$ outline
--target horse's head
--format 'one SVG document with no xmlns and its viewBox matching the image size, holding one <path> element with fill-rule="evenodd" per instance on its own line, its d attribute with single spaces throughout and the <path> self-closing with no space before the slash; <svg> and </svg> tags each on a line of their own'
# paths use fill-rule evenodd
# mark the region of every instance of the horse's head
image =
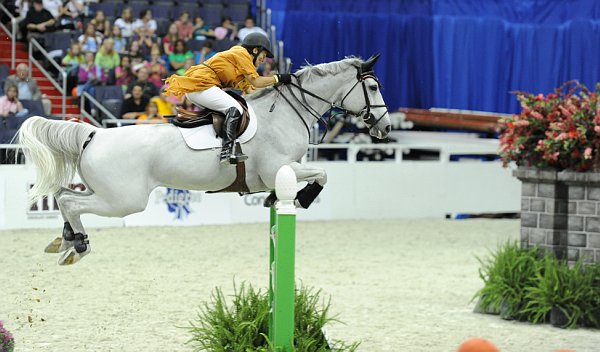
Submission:
<svg viewBox="0 0 600 352">
<path fill-rule="evenodd" d="M 391 122 L 389 116 L 388 111 L 380 91 L 381 85 L 374 72 L 373 67 L 380 55 L 372 55 L 368 60 L 355 67 L 357 70 L 356 79 L 341 88 L 342 99 L 340 105 L 344 109 L 349 113 L 358 117 L 367 125 L 371 136 L 381 139 L 385 138 L 391 130 Z"/>
</svg>

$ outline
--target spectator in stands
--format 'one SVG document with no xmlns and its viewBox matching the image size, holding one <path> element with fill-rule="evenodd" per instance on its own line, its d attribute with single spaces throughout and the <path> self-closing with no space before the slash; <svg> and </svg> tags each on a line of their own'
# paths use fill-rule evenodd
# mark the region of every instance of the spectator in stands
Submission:
<svg viewBox="0 0 600 352">
<path fill-rule="evenodd" d="M 209 59 L 215 55 L 216 53 L 217 52 L 213 50 L 213 45 L 212 41 L 205 41 L 201 50 L 201 51 L 194 54 L 194 60 L 195 64 L 199 64 Z"/>
<path fill-rule="evenodd" d="M 187 70 L 193 66 L 194 66 L 195 62 L 193 57 L 188 57 L 185 59 L 184 66 L 176 71 L 176 74 L 183 76 Z"/>
<path fill-rule="evenodd" d="M 102 70 L 107 77 L 112 77 L 110 72 L 115 70 L 114 69 L 120 65 L 120 58 L 118 53 L 114 49 L 114 41 L 108 37 L 104 41 L 100 49 L 95 57 L 95 64 L 98 68 Z"/>
<path fill-rule="evenodd" d="M 8 85 L 15 85 L 18 89 L 18 100 L 34 100 L 36 101 L 41 100 L 43 105 L 45 114 L 49 115 L 51 111 L 51 102 L 46 95 L 41 93 L 36 81 L 29 77 L 29 69 L 27 64 L 23 63 L 16 66 L 16 74 L 8 76 L 5 82 L 4 90 L 7 91 Z"/>
<path fill-rule="evenodd" d="M 132 92 L 133 86 L 137 85 L 142 87 L 142 93 L 148 100 L 153 97 L 159 95 L 159 90 L 154 84 L 149 81 L 149 71 L 146 67 L 142 66 L 137 72 L 137 79 L 129 88 L 126 97 L 128 97 Z"/>
<path fill-rule="evenodd" d="M 5 95 L 0 97 L 0 116 L 5 118 L 13 116 L 18 117 L 22 117 L 27 115 L 29 111 L 26 109 L 24 109 L 22 104 L 18 98 L 18 90 L 17 86 L 10 84 L 5 90 Z"/>
<path fill-rule="evenodd" d="M 210 36 L 210 38 L 214 38 L 215 36 L 214 32 L 208 25 L 204 23 L 203 18 L 200 16 L 196 16 L 194 22 L 194 28 L 193 32 L 192 37 L 197 40 L 207 40 Z"/>
<path fill-rule="evenodd" d="M 151 50 L 151 54 L 146 66 L 150 71 L 149 81 L 153 83 L 158 89 L 163 85 L 162 81 L 166 74 L 167 74 L 166 63 L 163 59 L 161 54 L 160 47 L 155 43 Z"/>
<path fill-rule="evenodd" d="M 155 102 L 151 101 L 146 105 L 145 112 L 137 117 L 138 124 L 144 123 L 146 124 L 167 123 L 168 121 L 158 112 L 158 108 Z"/>
<path fill-rule="evenodd" d="M 143 93 L 143 89 L 142 85 L 138 84 L 133 84 L 131 88 L 131 96 L 123 101 L 120 115 L 122 119 L 136 119 L 145 112 L 145 109 L 148 104 L 149 100 Z"/>
<path fill-rule="evenodd" d="M 194 30 L 194 26 L 191 22 L 189 17 L 189 13 L 186 11 L 182 11 L 178 20 L 174 23 L 177 27 L 178 33 L 178 39 L 183 39 L 181 40 L 187 41 L 191 38 Z"/>
<path fill-rule="evenodd" d="M 219 40 L 227 40 L 225 39 L 234 40 L 237 36 L 237 29 L 232 21 L 231 17 L 224 17 L 221 22 L 221 26 L 215 28 L 214 33 L 216 39 Z"/>
<path fill-rule="evenodd" d="M 173 53 L 174 49 L 175 42 L 178 40 L 178 35 L 179 37 L 177 26 L 174 22 L 169 27 L 167 34 L 163 37 L 162 41 L 163 47 L 163 51 L 167 56 Z"/>
<path fill-rule="evenodd" d="M 85 58 L 81 50 L 81 45 L 77 42 L 71 43 L 71 46 L 66 55 L 61 62 L 67 73 L 67 91 L 70 92 L 77 86 L 78 82 L 78 75 L 79 65 L 85 63 Z"/>
<path fill-rule="evenodd" d="M 39 38 L 42 34 L 53 31 L 56 21 L 50 12 L 43 7 L 42 0 L 33 0 L 33 7 L 27 12 L 27 16 L 20 24 L 21 28 L 22 38 L 28 41 L 32 38 Z"/>
<path fill-rule="evenodd" d="M 129 56 L 123 54 L 120 59 L 120 65 L 115 68 L 115 85 L 121 87 L 124 95 L 127 91 L 129 85 L 134 79 L 134 75 L 131 68 L 131 62 Z"/>
<path fill-rule="evenodd" d="M 27 14 L 28 11 L 31 5 L 31 1 L 29 0 L 15 0 L 15 6 L 17 10 L 18 16 L 17 21 L 19 22 L 26 18 Z"/>
<path fill-rule="evenodd" d="M 175 50 L 168 57 L 169 64 L 172 71 L 176 71 L 184 67 L 186 59 L 191 58 L 193 61 L 193 53 L 188 50 L 184 41 L 182 40 L 177 40 L 175 43 Z"/>
<path fill-rule="evenodd" d="M 157 28 L 157 23 L 152 17 L 152 13 L 150 9 L 145 9 L 140 12 L 140 18 L 135 21 L 133 27 L 134 32 L 143 39 L 147 37 L 153 37 Z"/>
<path fill-rule="evenodd" d="M 79 66 L 79 75 L 78 73 L 79 84 L 77 88 L 77 95 L 80 96 L 85 92 L 86 92 L 95 97 L 96 87 L 98 85 L 106 82 L 107 77 L 102 69 L 95 64 L 95 55 L 91 52 L 87 52 L 85 55 L 85 63 Z"/>
<path fill-rule="evenodd" d="M 127 49 L 127 41 L 122 35 L 120 27 L 116 25 L 112 27 L 110 38 L 114 41 L 114 48 L 117 53 L 122 54 L 126 53 Z"/>
<path fill-rule="evenodd" d="M 142 64 L 145 60 L 145 58 L 140 49 L 140 45 L 138 41 L 132 40 L 129 47 L 128 56 L 130 57 L 131 61 L 131 66 L 133 67 L 139 64 Z"/>
<path fill-rule="evenodd" d="M 164 85 L 160 91 L 159 95 L 152 98 L 151 101 L 155 103 L 158 109 L 158 113 L 162 116 L 176 115 L 175 103 L 176 104 L 179 102 L 174 98 L 169 100 L 164 93 Z"/>
<path fill-rule="evenodd" d="M 89 52 L 96 53 L 99 48 L 101 43 L 103 39 L 102 34 L 98 33 L 94 24 L 88 23 L 85 30 L 83 34 L 79 36 L 78 41 L 81 44 L 83 52 Z"/>
<path fill-rule="evenodd" d="M 134 25 L 135 21 L 134 20 L 133 11 L 131 7 L 125 7 L 122 11 L 121 19 L 120 17 L 115 21 L 114 25 L 120 27 L 121 31 L 123 37 L 129 39 L 135 34 L 134 29 Z"/>
<path fill-rule="evenodd" d="M 101 33 L 104 37 L 107 37 L 111 35 L 110 28 L 111 28 L 110 23 L 106 17 L 104 11 L 100 10 L 98 10 L 95 14 L 93 19 L 89 22 L 92 23 L 95 27 L 97 32 Z"/>
<path fill-rule="evenodd" d="M 134 77 L 131 67 L 131 60 L 129 56 L 123 55 L 121 58 L 120 66 L 115 69 L 116 85 L 121 87 L 123 90 L 123 95 L 127 92 L 129 84 L 133 81 Z"/>
<path fill-rule="evenodd" d="M 62 1 L 60 0 L 43 0 L 43 8 L 49 11 L 53 17 L 54 19 L 58 19 L 60 15 L 60 8 L 62 5 Z"/>
<path fill-rule="evenodd" d="M 244 28 L 240 29 L 238 33 L 238 39 L 243 40 L 248 34 L 257 32 L 267 36 L 267 34 L 262 28 L 255 26 L 255 22 L 253 17 L 251 16 L 250 16 L 245 19 L 244 26 Z"/>
<path fill-rule="evenodd" d="M 84 14 L 84 5 L 83 0 L 66 0 L 59 8 L 59 21 L 58 19 L 60 29 L 77 29 L 82 27 L 82 21 Z"/>
<path fill-rule="evenodd" d="M 63 66 L 69 72 L 73 72 L 73 71 L 77 72 L 79 65 L 85 63 L 85 58 L 81 51 L 81 47 L 79 43 L 76 42 L 72 43 L 68 52 L 66 56 L 64 56 L 61 62 Z"/>
</svg>

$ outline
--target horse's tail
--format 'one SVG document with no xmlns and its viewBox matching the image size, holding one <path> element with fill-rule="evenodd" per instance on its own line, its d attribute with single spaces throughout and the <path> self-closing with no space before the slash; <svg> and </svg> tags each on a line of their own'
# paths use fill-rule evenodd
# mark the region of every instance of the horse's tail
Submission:
<svg viewBox="0 0 600 352">
<path fill-rule="evenodd" d="M 19 142 L 24 148 L 26 156 L 37 166 L 37 179 L 34 185 L 29 191 L 29 201 L 34 203 L 38 198 L 51 194 L 56 194 L 63 187 L 69 185 L 78 167 L 78 161 L 84 143 L 91 133 L 96 131 L 96 127 L 83 123 L 49 120 L 39 116 L 35 116 L 26 120 L 20 128 L 18 135 Z"/>
</svg>

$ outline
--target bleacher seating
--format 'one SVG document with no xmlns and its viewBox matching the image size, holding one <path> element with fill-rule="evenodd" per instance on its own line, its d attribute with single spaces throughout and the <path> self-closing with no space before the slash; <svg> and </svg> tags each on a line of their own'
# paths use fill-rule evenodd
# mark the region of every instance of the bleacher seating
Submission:
<svg viewBox="0 0 600 352">
<path fill-rule="evenodd" d="M 114 86 L 97 86 L 96 89 L 95 99 L 99 101 L 102 101 L 108 99 L 112 99 L 123 100 L 123 92 L 122 87 L 113 85 Z"/>
<path fill-rule="evenodd" d="M 0 80 L 2 80 L 3 81 L 7 76 L 8 78 L 9 72 L 9 66 L 6 64 L 0 64 Z"/>
<path fill-rule="evenodd" d="M 42 100 L 20 100 L 24 108 L 28 109 L 29 111 L 29 116 L 30 116 L 36 115 L 45 116 L 43 105 L 41 101 Z"/>
<path fill-rule="evenodd" d="M 249 14 L 249 7 L 246 5 L 239 5 L 235 4 L 237 5 L 231 5 L 223 9 L 223 11 L 222 15 L 225 16 L 231 17 L 233 22 L 238 23 L 243 23 L 245 19 Z"/>
<path fill-rule="evenodd" d="M 107 109 L 109 111 L 118 119 L 120 118 L 121 107 L 123 103 L 123 99 L 106 99 L 100 101 L 101 105 Z M 109 118 L 104 113 L 100 113 L 100 121 Z"/>
<path fill-rule="evenodd" d="M 73 36 L 75 32 L 66 32 L 59 31 L 55 32 L 47 33 L 44 36 L 45 49 L 49 52 L 53 50 L 62 50 L 66 53 L 69 48 L 71 43 L 74 39 Z"/>
</svg>

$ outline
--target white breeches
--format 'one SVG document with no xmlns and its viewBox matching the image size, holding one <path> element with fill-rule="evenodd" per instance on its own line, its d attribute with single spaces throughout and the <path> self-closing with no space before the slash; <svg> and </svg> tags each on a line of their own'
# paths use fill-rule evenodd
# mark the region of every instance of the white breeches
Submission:
<svg viewBox="0 0 600 352">
<path fill-rule="evenodd" d="M 229 108 L 234 107 L 241 113 L 243 113 L 242 106 L 232 97 L 218 87 L 214 86 L 206 90 L 198 92 L 188 93 L 186 95 L 188 99 L 198 106 L 225 113 Z"/>
</svg>

